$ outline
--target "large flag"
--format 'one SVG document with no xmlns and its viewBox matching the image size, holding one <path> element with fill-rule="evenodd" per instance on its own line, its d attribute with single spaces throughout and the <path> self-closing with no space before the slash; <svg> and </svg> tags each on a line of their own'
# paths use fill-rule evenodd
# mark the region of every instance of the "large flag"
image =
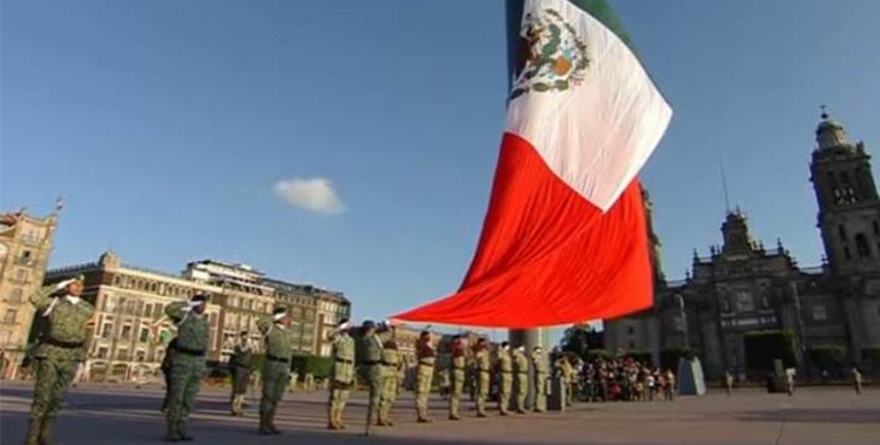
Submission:
<svg viewBox="0 0 880 445">
<path fill-rule="evenodd" d="M 509 40 L 512 73 L 506 122 L 488 211 L 474 259 L 458 293 L 395 316 L 399 320 L 488 327 L 527 328 L 558 325 L 616 317 L 652 305 L 653 281 L 642 193 L 636 176 L 666 131 L 672 111 L 629 46 L 604 0 L 528 0 L 508 2 L 508 19 L 514 18 L 513 41 Z"/>
</svg>

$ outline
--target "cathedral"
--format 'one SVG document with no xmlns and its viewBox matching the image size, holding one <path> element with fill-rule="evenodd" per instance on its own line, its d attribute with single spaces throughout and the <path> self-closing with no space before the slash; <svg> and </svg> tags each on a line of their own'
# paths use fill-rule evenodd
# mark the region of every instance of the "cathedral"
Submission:
<svg viewBox="0 0 880 445">
<path fill-rule="evenodd" d="M 798 363 L 803 373 L 816 374 L 806 360 L 812 348 L 845 347 L 847 363 L 861 363 L 864 357 L 880 352 L 880 204 L 865 144 L 851 142 L 843 125 L 823 112 L 810 165 L 811 178 L 819 208 L 817 225 L 821 233 L 826 259 L 819 268 L 800 268 L 780 241 L 768 249 L 750 236 L 747 218 L 739 210 L 728 212 L 721 226 L 723 246 L 711 248 L 708 257 L 694 252 L 692 270 L 683 281 L 674 282 L 665 280 L 659 261 L 659 242 L 651 227 L 652 210 L 649 196 L 645 197 L 655 278 L 655 303 L 653 309 L 604 323 L 605 347 L 611 350 L 648 350 L 657 360 L 662 350 L 689 347 L 701 360 L 707 377 L 716 378 L 726 371 L 743 372 L 750 369 L 746 359 L 744 337 L 751 332 L 786 329 L 794 333 Z"/>
</svg>

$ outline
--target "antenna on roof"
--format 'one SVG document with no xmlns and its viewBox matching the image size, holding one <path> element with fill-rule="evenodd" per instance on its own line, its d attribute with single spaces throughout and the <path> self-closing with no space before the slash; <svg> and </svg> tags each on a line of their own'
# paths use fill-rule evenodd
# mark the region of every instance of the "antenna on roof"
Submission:
<svg viewBox="0 0 880 445">
<path fill-rule="evenodd" d="M 725 208 L 726 214 L 729 214 L 731 209 L 730 204 L 729 193 L 727 181 L 726 174 L 724 166 L 723 155 L 722 151 L 719 149 L 718 151 L 719 163 L 721 178 Z"/>
</svg>

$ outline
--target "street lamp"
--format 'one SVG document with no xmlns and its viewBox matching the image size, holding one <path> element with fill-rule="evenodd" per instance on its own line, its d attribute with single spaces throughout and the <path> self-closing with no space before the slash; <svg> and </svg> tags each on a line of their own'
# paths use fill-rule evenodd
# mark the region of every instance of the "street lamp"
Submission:
<svg viewBox="0 0 880 445">
<path fill-rule="evenodd" d="M 676 300 L 678 304 L 680 315 L 681 324 L 681 328 L 683 339 L 684 347 L 689 348 L 689 337 L 687 321 L 685 309 L 685 303 L 682 294 L 676 294 Z"/>
</svg>

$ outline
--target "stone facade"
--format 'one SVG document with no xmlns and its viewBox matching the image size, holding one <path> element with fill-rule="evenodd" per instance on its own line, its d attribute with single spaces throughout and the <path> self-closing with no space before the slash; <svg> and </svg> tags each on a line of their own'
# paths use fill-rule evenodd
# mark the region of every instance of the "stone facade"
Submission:
<svg viewBox="0 0 880 445">
<path fill-rule="evenodd" d="M 53 236 L 57 221 L 57 213 L 41 218 L 28 214 L 24 208 L 17 212 L 0 214 L 0 318 L 0 351 L 2 355 L 0 362 L 0 378 L 15 378 L 24 357 L 34 312 L 33 308 L 28 301 L 28 297 L 41 286 L 48 260 L 53 244 Z"/>
<path fill-rule="evenodd" d="M 351 305 L 341 294 L 267 278 L 260 272 L 246 265 L 235 265 L 209 260 L 190 262 L 181 274 L 171 274 L 124 264 L 117 255 L 109 252 L 103 254 L 97 262 L 65 267 L 47 271 L 44 284 L 51 284 L 78 274 L 85 274 L 86 280 L 83 297 L 94 304 L 98 312 L 98 319 L 89 348 L 88 371 L 119 380 L 127 380 L 138 372 L 155 373 L 158 369 L 173 327 L 163 315 L 164 306 L 172 302 L 187 299 L 199 292 L 210 296 L 207 314 L 210 323 L 209 362 L 224 363 L 228 360 L 240 332 L 249 332 L 251 342 L 259 348 L 261 341 L 256 325 L 257 320 L 271 313 L 274 305 L 287 305 L 294 318 L 294 327 L 300 330 L 296 352 L 306 355 L 321 355 L 324 344 L 318 339 L 323 326 L 318 308 L 324 300 L 323 294 L 334 294 L 337 314 L 348 314 Z M 289 289 L 302 289 L 299 294 Z"/>
<path fill-rule="evenodd" d="M 790 329 L 795 332 L 798 353 L 804 372 L 811 372 L 803 358 L 808 349 L 819 346 L 845 346 L 852 362 L 859 364 L 863 349 L 880 347 L 880 205 L 864 143 L 850 144 L 842 125 L 824 115 L 816 133 L 817 146 L 812 154 L 811 175 L 819 206 L 818 220 L 827 260 L 819 267 L 801 268 L 778 239 L 776 248 L 766 249 L 762 243 L 752 239 L 745 215 L 739 210 L 728 212 L 722 225 L 723 245 L 711 248 L 709 256 L 701 257 L 695 250 L 691 271 L 685 280 L 670 283 L 664 278 L 657 260 L 659 243 L 652 234 L 656 281 L 654 308 L 638 314 L 605 322 L 605 343 L 610 348 L 650 350 L 657 359 L 662 349 L 689 346 L 701 357 L 707 376 L 716 377 L 728 369 L 739 371 L 746 368 L 743 336 L 749 332 L 772 329 Z M 650 219 L 650 203 L 646 201 Z"/>
</svg>

